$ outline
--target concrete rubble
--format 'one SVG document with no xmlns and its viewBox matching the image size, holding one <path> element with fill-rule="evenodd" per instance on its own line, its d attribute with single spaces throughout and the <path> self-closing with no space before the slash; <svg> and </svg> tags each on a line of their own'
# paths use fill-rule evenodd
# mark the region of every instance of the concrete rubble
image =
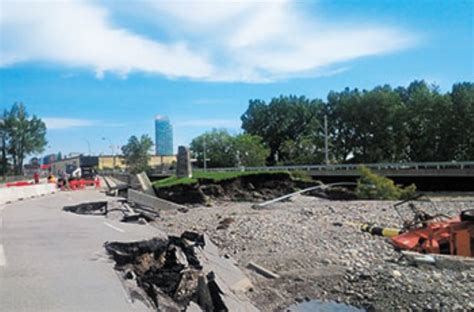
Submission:
<svg viewBox="0 0 474 312">
<path fill-rule="evenodd" d="M 219 256 L 217 247 L 211 242 L 207 236 L 192 232 L 185 232 L 180 236 L 170 236 L 166 239 L 158 238 L 145 241 L 127 243 L 117 242 L 108 242 L 104 245 L 107 251 L 116 262 L 116 267 L 128 286 L 130 294 L 147 302 L 152 307 L 159 311 L 259 311 L 246 296 L 245 292 L 253 287 L 251 282 L 235 264 L 234 260 L 224 258 Z"/>
</svg>

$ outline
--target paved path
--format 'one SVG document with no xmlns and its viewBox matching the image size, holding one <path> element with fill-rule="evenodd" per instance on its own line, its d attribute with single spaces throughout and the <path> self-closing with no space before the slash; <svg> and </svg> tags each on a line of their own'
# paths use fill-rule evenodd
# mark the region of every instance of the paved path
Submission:
<svg viewBox="0 0 474 312">
<path fill-rule="evenodd" d="M 105 200 L 105 196 L 97 191 L 59 192 L 61 193 L 0 206 L 0 311 L 142 311 L 147 309 L 141 302 L 131 303 L 118 277 L 113 269 L 113 263 L 106 255 L 103 246 L 103 242 L 118 240 L 122 241 L 142 239 L 160 235 L 155 228 L 149 226 L 123 223 L 100 216 L 84 216 L 61 211 L 62 207 L 88 201 Z"/>
</svg>

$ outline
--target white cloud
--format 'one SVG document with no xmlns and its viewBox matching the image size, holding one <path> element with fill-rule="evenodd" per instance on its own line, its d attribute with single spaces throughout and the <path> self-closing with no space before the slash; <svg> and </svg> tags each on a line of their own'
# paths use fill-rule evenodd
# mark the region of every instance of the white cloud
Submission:
<svg viewBox="0 0 474 312">
<path fill-rule="evenodd" d="M 194 120 L 191 120 L 179 121 L 175 123 L 176 127 L 199 127 L 220 128 L 240 128 L 241 124 L 242 123 L 238 120 L 230 119 L 198 119 Z"/>
<path fill-rule="evenodd" d="M 24 61 L 42 61 L 58 63 L 70 66 L 84 66 L 93 68 L 98 78 L 102 78 L 105 72 L 110 71 L 123 75 L 133 70 L 163 74 L 172 77 L 180 77 L 203 78 L 210 75 L 212 67 L 206 60 L 192 52 L 183 42 L 177 42 L 170 44 L 161 43 L 133 33 L 122 28 L 116 27 L 110 23 L 106 10 L 90 3 L 83 1 L 69 1 L 56 1 L 18 2 L 8 1 L 1 4 L 0 28 L 2 40 L 0 55 L 0 65 L 5 66 Z"/>
<path fill-rule="evenodd" d="M 132 71 L 138 71 L 159 74 L 169 77 L 182 77 L 200 80 L 262 82 L 291 77 L 326 74 L 339 72 L 333 68 L 358 58 L 389 53 L 408 48 L 416 43 L 416 37 L 403 29 L 372 23 L 339 20 L 334 24 L 318 15 L 311 15 L 304 10 L 305 6 L 290 0 L 260 1 L 243 0 L 239 1 L 213 0 L 191 1 L 146 1 L 121 3 L 134 10 L 125 10 L 131 19 L 138 18 L 149 27 L 149 33 L 173 39 L 166 41 L 137 34 L 132 30 L 113 24 L 121 21 L 112 18 L 118 9 L 108 2 L 70 1 L 58 2 L 2 2 L 0 13 L 0 35 L 2 39 L 0 50 L 0 66 L 8 66 L 19 62 L 42 61 L 57 63 L 71 67 L 86 67 L 94 69 L 97 77 L 102 79 L 107 71 L 123 76 Z"/>
<path fill-rule="evenodd" d="M 46 126 L 48 130 L 55 129 L 63 129 L 81 127 L 86 127 L 95 126 L 99 124 L 99 122 L 95 120 L 80 119 L 70 118 L 44 117 L 46 118 L 42 118 L 42 121 L 45 122 Z"/>
</svg>

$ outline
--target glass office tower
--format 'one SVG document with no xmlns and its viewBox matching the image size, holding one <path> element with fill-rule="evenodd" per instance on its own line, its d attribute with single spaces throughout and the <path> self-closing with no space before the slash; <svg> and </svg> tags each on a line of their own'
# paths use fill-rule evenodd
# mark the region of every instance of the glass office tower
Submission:
<svg viewBox="0 0 474 312">
<path fill-rule="evenodd" d="M 172 126 L 167 116 L 156 115 L 155 120 L 155 149 L 156 155 L 161 156 L 173 155 L 173 131 Z"/>
</svg>

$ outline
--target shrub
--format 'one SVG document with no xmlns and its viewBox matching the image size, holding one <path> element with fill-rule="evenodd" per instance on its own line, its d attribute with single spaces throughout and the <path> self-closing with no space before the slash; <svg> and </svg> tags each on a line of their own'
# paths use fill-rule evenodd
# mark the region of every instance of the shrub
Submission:
<svg viewBox="0 0 474 312">
<path fill-rule="evenodd" d="M 398 185 L 395 185 L 394 181 L 385 177 L 376 174 L 366 167 L 362 166 L 358 168 L 361 175 L 358 181 L 355 193 L 359 199 L 371 199 L 394 200 L 405 199 L 413 196 L 416 190 L 416 186 L 412 184 L 404 188 Z"/>
</svg>

